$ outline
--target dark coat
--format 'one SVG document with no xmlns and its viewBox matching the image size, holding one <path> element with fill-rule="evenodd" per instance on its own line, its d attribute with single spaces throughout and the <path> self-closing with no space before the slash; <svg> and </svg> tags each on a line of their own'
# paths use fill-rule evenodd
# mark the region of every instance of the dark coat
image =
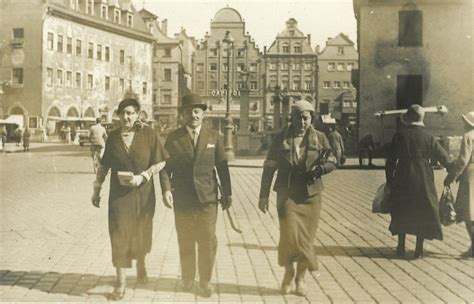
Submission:
<svg viewBox="0 0 474 304">
<path fill-rule="evenodd" d="M 194 149 L 190 137 L 185 127 L 180 128 L 169 134 L 165 144 L 165 148 L 169 154 L 170 158 L 166 165 L 165 170 L 168 174 L 171 180 L 171 184 L 164 178 L 161 179 L 162 187 L 163 192 L 169 190 L 173 192 L 174 201 L 177 208 L 185 208 L 198 203 L 204 204 L 209 203 L 216 203 L 218 199 L 218 188 L 216 170 L 225 196 L 231 196 L 231 184 L 228 166 L 222 139 L 218 132 L 207 128 L 203 126 L 200 133 L 196 147 Z"/>
<path fill-rule="evenodd" d="M 308 183 L 308 174 L 310 167 L 325 149 L 331 149 L 328 141 L 324 133 L 318 131 L 311 127 L 307 131 L 303 140 L 306 141 L 306 158 L 301 166 L 298 162 L 295 152 L 293 150 L 293 139 L 291 135 L 291 127 L 286 128 L 276 135 L 271 144 L 264 166 L 260 191 L 260 198 L 268 198 L 273 177 L 275 171 L 278 170 L 277 177 L 273 190 L 277 192 L 289 192 L 294 200 L 300 202 L 304 201 L 308 198 L 323 192 L 324 187 L 320 177 L 313 183 Z M 335 158 L 331 154 L 331 160 L 322 165 L 324 175 L 335 169 Z"/>
<path fill-rule="evenodd" d="M 428 239 L 443 239 L 439 215 L 439 205 L 434 180 L 434 175 L 430 163 L 431 158 L 436 157 L 444 167 L 448 164 L 449 156 L 434 137 L 429 134 L 422 126 L 408 126 L 394 135 L 388 155 L 386 166 L 386 179 L 392 185 L 391 200 L 392 204 L 391 211 L 391 221 L 389 229 L 393 234 L 409 234 Z"/>
<path fill-rule="evenodd" d="M 117 174 L 118 171 L 131 171 L 136 175 L 148 169 L 154 164 L 163 161 L 168 157 L 160 142 L 158 135 L 150 128 L 145 126 L 135 132 L 128 154 L 121 136 L 121 129 L 117 129 L 111 132 L 107 140 L 103 157 L 101 161 L 102 165 L 111 169 L 109 201 L 109 230 L 112 247 L 112 259 L 115 267 L 131 267 L 131 259 L 150 252 L 152 241 L 152 221 L 155 209 L 155 197 L 153 177 L 148 181 L 136 188 L 129 187 L 120 185 Z"/>
</svg>

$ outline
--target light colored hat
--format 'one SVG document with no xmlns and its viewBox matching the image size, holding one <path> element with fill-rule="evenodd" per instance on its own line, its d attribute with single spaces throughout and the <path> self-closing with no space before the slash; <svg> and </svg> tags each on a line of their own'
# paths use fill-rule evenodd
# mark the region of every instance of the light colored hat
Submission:
<svg viewBox="0 0 474 304">
<path fill-rule="evenodd" d="M 424 111 L 423 107 L 417 104 L 413 104 L 408 108 L 406 113 L 401 114 L 400 118 L 401 118 L 402 123 L 406 125 L 425 126 L 424 125 L 423 121 L 425 112 Z"/>
<path fill-rule="evenodd" d="M 291 110 L 292 113 L 300 113 L 305 111 L 314 112 L 315 110 L 311 103 L 305 100 L 300 100 L 298 101 L 297 101 L 292 105 Z"/>
<path fill-rule="evenodd" d="M 465 123 L 474 128 L 474 111 L 471 111 L 466 114 L 462 115 L 462 119 L 463 119 Z"/>
</svg>

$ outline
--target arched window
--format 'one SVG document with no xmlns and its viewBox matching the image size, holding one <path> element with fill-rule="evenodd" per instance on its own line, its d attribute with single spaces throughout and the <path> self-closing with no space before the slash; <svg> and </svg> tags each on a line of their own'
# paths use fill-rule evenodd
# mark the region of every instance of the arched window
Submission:
<svg viewBox="0 0 474 304">
<path fill-rule="evenodd" d="M 24 115 L 24 112 L 22 108 L 17 106 L 16 106 L 10 110 L 10 115 Z"/>
<path fill-rule="evenodd" d="M 90 107 L 85 111 L 84 116 L 85 117 L 94 118 L 95 116 L 94 110 Z"/>
<path fill-rule="evenodd" d="M 56 107 L 54 106 L 49 110 L 47 118 L 50 119 L 60 119 L 61 117 L 61 115 L 59 109 Z"/>
<path fill-rule="evenodd" d="M 70 117 L 79 117 L 79 114 L 76 108 L 72 107 L 67 111 L 67 115 L 65 116 Z"/>
</svg>

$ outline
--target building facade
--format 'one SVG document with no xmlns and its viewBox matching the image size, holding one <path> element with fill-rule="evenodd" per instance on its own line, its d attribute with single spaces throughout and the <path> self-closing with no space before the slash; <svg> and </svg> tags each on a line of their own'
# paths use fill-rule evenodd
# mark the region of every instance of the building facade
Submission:
<svg viewBox="0 0 474 304">
<path fill-rule="evenodd" d="M 473 97 L 474 77 L 472 66 L 473 52 L 472 30 L 473 2 L 469 0 L 392 0 L 382 1 L 354 0 L 354 9 L 358 24 L 358 48 L 360 56 L 359 83 L 359 138 L 371 133 L 378 142 L 388 142 L 399 125 L 398 116 L 389 116 L 375 117 L 373 113 L 383 110 L 405 109 L 412 104 L 419 104 L 425 107 L 445 105 L 450 112 L 445 115 L 426 114 L 425 125 L 432 135 L 460 135 L 463 131 L 463 125 L 460 119 L 461 114 L 473 110 Z"/>
<path fill-rule="evenodd" d="M 318 94 L 319 112 L 323 115 L 330 114 L 331 118 L 335 119 L 344 125 L 352 124 L 356 124 L 357 114 L 356 89 L 352 82 L 352 74 L 358 67 L 358 56 L 354 42 L 350 40 L 348 36 L 341 33 L 335 37 L 328 39 L 324 48 L 318 55 L 318 65 L 319 69 L 318 80 Z"/>
<path fill-rule="evenodd" d="M 227 95 L 229 92 L 230 102 L 230 112 L 234 120 L 236 129 L 239 129 L 239 118 L 241 97 L 240 89 L 244 80 L 248 76 L 247 82 L 249 89 L 249 125 L 252 130 L 257 130 L 263 127 L 262 111 L 263 91 L 264 84 L 261 78 L 261 71 L 262 65 L 261 54 L 250 35 L 245 30 L 245 25 L 239 12 L 233 8 L 227 7 L 219 10 L 211 21 L 210 28 L 210 33 L 206 33 L 205 38 L 197 45 L 193 76 L 193 90 L 200 95 L 208 105 L 207 124 L 217 130 L 222 130 L 224 117 L 226 112 Z M 233 38 L 233 43 L 222 42 L 228 30 Z"/>
<path fill-rule="evenodd" d="M 79 128 L 85 124 L 94 121 L 96 117 L 105 117 L 110 123 L 115 117 L 118 104 L 126 95 L 138 98 L 142 106 L 141 118 L 148 119 L 152 118 L 152 48 L 153 38 L 130 1 L 120 0 L 113 1 L 73 0 L 49 1 L 34 0 L 30 1 L 2 1 L 0 39 L 10 43 L 1 45 L 2 63 L 0 70 L 0 81 L 9 83 L 1 96 L 3 116 L 15 114 L 23 115 L 27 126 L 34 130 L 45 127 L 51 135 L 65 124 L 73 128 Z"/>
<path fill-rule="evenodd" d="M 286 123 L 290 105 L 295 101 L 302 99 L 308 100 L 315 105 L 315 99 L 317 87 L 317 53 L 312 49 L 310 35 L 306 36 L 303 32 L 299 30 L 295 19 L 291 18 L 286 22 L 286 28 L 276 36 L 276 38 L 270 47 L 264 52 L 265 108 L 264 110 L 266 123 L 273 128 L 277 129 Z M 279 122 L 274 120 L 279 118 Z M 280 101 L 281 105 L 276 104 Z"/>
<path fill-rule="evenodd" d="M 152 96 L 154 117 L 157 127 L 163 132 L 169 129 L 175 129 L 178 125 L 178 110 L 182 96 L 190 93 L 192 85 L 192 62 L 194 55 L 194 41 L 192 37 L 188 37 L 184 30 L 177 34 L 172 38 L 167 36 L 167 19 L 159 21 L 157 16 L 143 9 L 140 14 L 155 39 L 153 53 L 153 69 L 152 73 L 153 83 L 153 91 Z"/>
</svg>

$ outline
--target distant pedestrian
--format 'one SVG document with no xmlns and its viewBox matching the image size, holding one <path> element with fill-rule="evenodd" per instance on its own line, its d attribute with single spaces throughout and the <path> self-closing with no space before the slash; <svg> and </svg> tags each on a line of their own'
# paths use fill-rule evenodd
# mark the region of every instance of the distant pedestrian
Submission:
<svg viewBox="0 0 474 304">
<path fill-rule="evenodd" d="M 148 127 L 143 125 L 137 120 L 141 106 L 136 99 L 124 99 L 119 104 L 117 113 L 120 118 L 121 127 L 112 131 L 108 137 L 100 167 L 97 172 L 92 199 L 92 203 L 95 207 L 100 208 L 100 193 L 102 185 L 109 170 L 111 170 L 109 200 L 108 205 L 109 234 L 111 240 L 112 256 L 112 263 L 116 269 L 117 279 L 117 284 L 111 296 L 112 300 L 119 300 L 124 297 L 126 289 L 126 268 L 132 267 L 132 260 L 136 260 L 137 276 L 138 283 L 146 283 L 148 279 L 145 264 L 145 255 L 150 252 L 152 244 L 153 218 L 155 210 L 155 203 L 154 176 L 164 167 L 167 154 L 160 143 L 158 134 Z"/>
<path fill-rule="evenodd" d="M 401 120 L 406 126 L 394 135 L 387 157 L 386 168 L 386 179 L 391 188 L 391 220 L 389 228 L 392 235 L 398 235 L 398 245 L 396 251 L 397 256 L 403 257 L 405 253 L 405 234 L 416 235 L 415 259 L 423 258 L 423 246 L 424 240 L 443 239 L 439 213 L 439 206 L 435 184 L 433 170 L 430 164 L 430 157 L 435 156 L 445 168 L 448 164 L 449 158 L 447 153 L 441 146 L 436 139 L 425 130 L 423 121 L 424 117 L 424 110 L 421 106 L 414 104 L 408 108 L 407 112 L 401 115 Z"/>
<path fill-rule="evenodd" d="M 373 154 L 375 150 L 375 146 L 374 142 L 373 137 L 370 133 L 361 139 L 358 144 L 358 149 L 359 165 L 362 166 L 363 164 L 363 160 L 367 154 L 368 160 L 368 165 L 369 167 L 373 167 L 372 158 L 373 160 Z"/>
<path fill-rule="evenodd" d="M 15 129 L 15 136 L 16 146 L 20 146 L 22 141 L 23 132 L 21 127 L 19 127 Z"/>
<path fill-rule="evenodd" d="M 42 143 L 46 142 L 48 137 L 47 133 L 46 128 L 42 127 L 41 130 L 41 141 Z"/>
<path fill-rule="evenodd" d="M 7 130 L 5 126 L 2 126 L 1 130 L 0 131 L 0 138 L 2 142 L 2 151 L 5 156 L 6 154 L 6 150 L 7 134 L 8 136 Z"/>
<path fill-rule="evenodd" d="M 312 128 L 312 121 L 314 117 L 314 107 L 307 101 L 299 100 L 292 107 L 290 125 L 277 134 L 271 143 L 263 168 L 258 207 L 264 213 L 268 210 L 270 189 L 275 171 L 278 171 L 274 189 L 277 193 L 277 208 L 280 226 L 280 237 L 278 249 L 278 265 L 285 267 L 285 273 L 281 285 L 282 294 L 288 294 L 294 277 L 296 282 L 296 294 L 303 296 L 307 293 L 304 277 L 307 270 L 314 271 L 318 269 L 318 264 L 313 245 L 319 222 L 321 211 L 323 185 L 321 176 L 330 172 L 335 169 L 335 158 L 330 152 L 331 148 L 325 134 Z M 330 153 L 329 157 L 323 157 L 326 152 Z M 294 266 L 296 261 L 296 279 Z"/>
<path fill-rule="evenodd" d="M 332 150 L 335 156 L 337 161 L 337 165 L 342 165 L 341 160 L 344 155 L 345 150 L 344 145 L 343 139 L 341 135 L 335 126 L 332 126 L 329 128 L 330 132 L 327 137 L 328 140 Z"/>
<path fill-rule="evenodd" d="M 67 144 L 71 143 L 71 127 L 68 125 L 65 129 L 65 139 L 66 143 L 69 143 Z"/>
<path fill-rule="evenodd" d="M 464 221 L 471 240 L 471 247 L 462 255 L 466 257 L 474 257 L 474 160 L 473 156 L 474 146 L 474 111 L 462 116 L 464 121 L 465 133 L 462 140 L 460 152 L 458 158 L 454 161 L 453 166 L 450 166 L 448 171 L 449 173 L 444 182 L 444 186 L 449 186 L 452 182 L 457 181 L 459 182 L 459 186 L 455 206 L 458 222 Z"/>
<path fill-rule="evenodd" d="M 30 143 L 30 139 L 31 135 L 30 131 L 28 127 L 26 127 L 23 133 L 23 144 L 24 152 L 25 152 L 29 151 Z"/>
</svg>

